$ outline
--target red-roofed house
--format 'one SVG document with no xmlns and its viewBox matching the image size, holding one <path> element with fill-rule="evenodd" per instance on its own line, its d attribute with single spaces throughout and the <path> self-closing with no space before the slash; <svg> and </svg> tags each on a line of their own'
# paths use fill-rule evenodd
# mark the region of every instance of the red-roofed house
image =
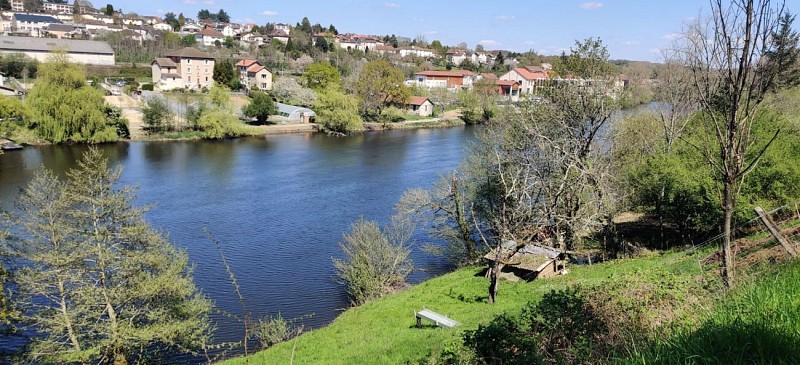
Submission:
<svg viewBox="0 0 800 365">
<path fill-rule="evenodd" d="M 539 67 L 518 67 L 511 70 L 507 73 L 501 76 L 499 80 L 516 81 L 520 83 L 521 93 L 532 94 L 539 84 L 549 77 L 546 71 Z"/>
<path fill-rule="evenodd" d="M 443 71 L 422 71 L 415 73 L 415 84 L 429 88 L 445 88 L 449 89 L 466 88 L 470 88 L 475 80 L 476 76 L 473 72 L 465 70 Z"/>
<path fill-rule="evenodd" d="M 248 90 L 252 90 L 254 89 L 263 91 L 272 90 L 272 73 L 256 60 L 252 59 L 243 59 L 236 63 L 235 66 L 239 72 L 240 83 Z"/>
<path fill-rule="evenodd" d="M 218 40 L 221 44 L 224 40 L 224 36 L 222 33 L 210 26 L 206 26 L 203 30 L 196 34 L 197 39 L 199 44 L 200 43 L 207 47 L 210 47 L 215 45 Z"/>
<path fill-rule="evenodd" d="M 433 103 L 427 97 L 421 96 L 412 96 L 409 100 L 408 105 L 408 109 L 409 113 L 414 114 L 421 116 L 431 116 L 433 113 Z"/>
<path fill-rule="evenodd" d="M 507 99 L 515 102 L 519 100 L 520 84 L 518 81 L 508 80 L 494 80 L 494 82 L 498 87 L 498 92 L 500 96 Z"/>
</svg>

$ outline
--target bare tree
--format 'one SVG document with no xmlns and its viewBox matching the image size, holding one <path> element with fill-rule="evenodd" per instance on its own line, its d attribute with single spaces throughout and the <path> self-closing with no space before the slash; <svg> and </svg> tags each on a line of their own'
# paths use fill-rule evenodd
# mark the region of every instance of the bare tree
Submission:
<svg viewBox="0 0 800 365">
<path fill-rule="evenodd" d="M 721 0 L 711 0 L 712 14 L 710 18 L 698 21 L 685 32 L 683 54 L 684 63 L 691 71 L 691 80 L 697 94 L 697 99 L 701 112 L 699 116 L 707 139 L 696 146 L 708 161 L 722 185 L 721 204 L 723 215 L 723 238 L 722 245 L 723 259 L 722 276 L 726 285 L 731 286 L 733 281 L 734 258 L 731 250 L 732 220 L 740 188 L 745 177 L 755 166 L 780 131 L 776 131 L 769 141 L 756 141 L 751 132 L 757 120 L 757 112 L 777 73 L 765 56 L 774 45 L 772 36 L 784 11 L 784 2 L 767 0 L 732 0 L 727 5 Z"/>
</svg>

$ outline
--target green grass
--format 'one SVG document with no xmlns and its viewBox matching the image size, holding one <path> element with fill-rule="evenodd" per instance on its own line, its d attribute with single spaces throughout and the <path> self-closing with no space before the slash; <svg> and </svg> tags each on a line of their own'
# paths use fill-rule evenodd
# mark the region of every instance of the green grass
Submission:
<svg viewBox="0 0 800 365">
<path fill-rule="evenodd" d="M 655 275 L 667 275 L 689 282 L 702 275 L 697 259 L 706 253 L 697 253 L 692 256 L 679 252 L 670 252 L 645 258 L 619 260 L 591 266 L 571 266 L 569 275 L 529 282 L 501 282 L 497 303 L 493 305 L 486 304 L 488 280 L 482 276 L 476 276 L 482 268 L 469 267 L 427 281 L 391 296 L 346 311 L 327 327 L 307 332 L 295 340 L 279 344 L 269 349 L 250 356 L 228 360 L 223 364 L 289 364 L 294 350 L 294 364 L 390 364 L 415 363 L 441 351 L 455 343 L 459 343 L 464 330 L 470 330 L 504 312 L 518 313 L 529 301 L 538 300 L 546 293 L 554 289 L 561 289 L 574 284 L 596 284 L 618 276 L 633 273 L 635 277 L 656 279 Z M 447 315 L 463 324 L 453 329 L 427 327 L 420 329 L 414 327 L 413 311 L 424 307 Z"/>
<path fill-rule="evenodd" d="M 627 359 L 619 360 L 620 364 L 800 364 L 800 263 L 794 262 L 769 269 L 763 274 L 727 294 L 714 308 L 705 313 L 705 319 L 696 326 L 684 328 L 665 338 L 656 338 L 635 352 Z"/>
</svg>

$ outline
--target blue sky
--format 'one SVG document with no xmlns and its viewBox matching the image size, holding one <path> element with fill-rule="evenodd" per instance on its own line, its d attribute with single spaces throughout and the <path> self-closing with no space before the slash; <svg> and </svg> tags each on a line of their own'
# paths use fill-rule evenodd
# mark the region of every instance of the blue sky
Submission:
<svg viewBox="0 0 800 365">
<path fill-rule="evenodd" d="M 464 41 L 472 48 L 480 42 L 487 49 L 501 49 L 519 51 L 534 50 L 542 54 L 557 54 L 573 45 L 576 39 L 599 36 L 608 47 L 612 58 L 657 61 L 659 56 L 658 49 L 667 45 L 681 29 L 685 22 L 709 10 L 708 2 L 704 0 L 608 0 L 586 1 L 560 0 L 426 0 L 387 0 L 383 1 L 349 0 L 296 0 L 264 1 L 214 0 L 130 0 L 111 4 L 127 12 L 133 11 L 145 15 L 160 15 L 169 11 L 195 17 L 199 9 L 208 9 L 214 12 L 222 8 L 237 22 L 263 24 L 267 22 L 282 22 L 294 24 L 306 16 L 314 23 L 334 24 L 340 32 L 350 32 L 364 34 L 394 34 L 412 37 L 422 35 L 429 41 L 438 39 L 444 44 L 452 46 Z M 787 6 L 793 13 L 800 12 L 800 0 L 787 0 Z"/>
</svg>

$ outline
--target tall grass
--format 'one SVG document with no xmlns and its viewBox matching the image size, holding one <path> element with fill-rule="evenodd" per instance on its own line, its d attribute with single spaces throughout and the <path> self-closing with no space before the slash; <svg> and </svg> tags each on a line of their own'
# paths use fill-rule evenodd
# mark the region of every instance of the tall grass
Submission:
<svg viewBox="0 0 800 365">
<path fill-rule="evenodd" d="M 759 278 L 727 294 L 719 304 L 707 313 L 706 319 L 694 328 L 684 328 L 663 339 L 654 339 L 648 344 L 634 351 L 629 358 L 616 362 L 622 364 L 800 364 L 800 263 L 791 263 L 773 269 Z"/>
</svg>

